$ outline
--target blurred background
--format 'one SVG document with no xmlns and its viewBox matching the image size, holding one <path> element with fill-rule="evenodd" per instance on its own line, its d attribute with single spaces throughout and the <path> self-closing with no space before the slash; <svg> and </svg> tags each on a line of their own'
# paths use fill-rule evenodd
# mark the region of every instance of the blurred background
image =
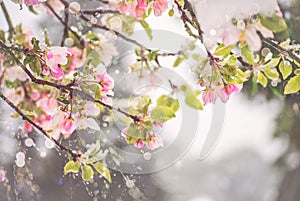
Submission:
<svg viewBox="0 0 300 201">
<path fill-rule="evenodd" d="M 116 201 L 139 200 L 186 201 L 299 201 L 300 193 L 300 127 L 299 94 L 287 96 L 284 101 L 273 95 L 272 91 L 262 90 L 252 98 L 251 94 L 251 86 L 245 86 L 243 93 L 233 95 L 226 105 L 226 118 L 221 138 L 212 153 L 204 160 L 198 160 L 204 136 L 199 135 L 186 155 L 173 165 L 156 173 L 144 175 L 127 175 L 142 192 L 143 196 L 135 196 L 134 192 L 130 192 L 124 175 L 118 172 L 112 172 L 114 182 L 109 188 L 104 182 L 85 184 L 80 179 L 69 176 L 63 177 L 62 171 L 65 160 L 54 150 L 47 149 L 44 144 L 45 139 L 41 138 L 36 141 L 37 147 L 28 149 L 24 144 L 28 136 L 20 131 L 20 121 L 9 117 L 13 113 L 4 103 L 0 101 L 0 166 L 8 173 L 9 184 L 0 183 L 0 200 L 37 200 L 50 201 L 59 200 L 64 201 L 103 200 Z M 14 24 L 22 22 L 25 26 L 32 27 L 35 34 L 42 35 L 41 27 L 50 26 L 49 33 L 52 40 L 58 42 L 62 32 L 62 28 L 58 22 L 47 20 L 47 16 L 36 16 L 30 13 L 25 9 L 18 11 L 18 5 L 5 1 L 12 16 Z M 300 0 L 282 0 L 278 2 L 288 23 L 290 37 L 300 43 Z M 170 26 L 170 19 L 166 17 L 166 22 L 160 19 L 152 19 L 153 28 L 174 31 L 174 28 Z M 25 168 L 19 168 L 15 166 L 16 153 L 20 151 L 26 152 L 29 157 Z M 0 29 L 7 29 L 3 15 L 0 12 Z M 178 25 L 178 18 L 172 19 L 173 25 Z"/>
</svg>

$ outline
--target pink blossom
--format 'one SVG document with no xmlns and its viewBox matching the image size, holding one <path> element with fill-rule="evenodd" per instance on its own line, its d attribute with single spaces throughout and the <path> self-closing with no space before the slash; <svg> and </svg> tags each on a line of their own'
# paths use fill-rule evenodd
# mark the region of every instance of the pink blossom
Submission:
<svg viewBox="0 0 300 201">
<path fill-rule="evenodd" d="M 83 66 L 84 62 L 85 62 L 86 56 L 85 52 L 84 52 L 80 49 L 76 47 L 71 47 L 73 48 L 68 48 L 68 50 L 70 54 L 69 59 L 70 57 L 70 62 L 68 66 L 68 70 L 70 71 L 74 71 L 77 68 Z"/>
<path fill-rule="evenodd" d="M 233 25 L 226 29 L 222 35 L 225 46 L 229 46 L 237 43 L 238 41 L 245 42 L 249 45 L 253 52 L 254 51 L 258 51 L 261 49 L 262 43 L 261 39 L 257 33 L 257 31 L 261 32 L 264 37 L 269 38 L 273 38 L 274 36 L 272 32 L 263 26 L 259 23 L 255 23 L 257 24 L 252 24 L 248 25 L 245 29 L 242 30 Z"/>
<path fill-rule="evenodd" d="M 114 88 L 114 81 L 110 75 L 105 72 L 97 76 L 98 79 L 101 86 L 101 92 L 105 95 L 111 90 Z"/>
<path fill-rule="evenodd" d="M 23 125 L 23 127 L 26 133 L 27 132 L 31 132 L 33 128 L 32 129 L 32 125 L 28 122 L 25 122 Z"/>
<path fill-rule="evenodd" d="M 147 138 L 146 147 L 151 150 L 154 150 L 160 147 L 163 147 L 164 146 L 163 141 L 160 135 L 159 135 L 153 134 L 155 135 L 152 135 Z"/>
<path fill-rule="evenodd" d="M 147 4 L 146 0 L 138 0 L 137 2 L 133 1 L 129 2 L 122 2 L 117 5 L 116 9 L 121 13 L 126 14 L 130 14 L 132 16 L 137 18 L 138 19 L 142 19 L 142 17 L 146 10 L 148 6 L 148 2 Z"/>
<path fill-rule="evenodd" d="M 73 118 L 69 116 L 65 116 L 64 120 L 61 125 L 61 131 L 65 139 L 70 137 L 70 136 L 74 131 L 76 129 L 75 124 L 75 122 Z"/>
<path fill-rule="evenodd" d="M 154 0 L 153 5 L 154 12 L 155 16 L 159 16 L 163 14 L 162 13 L 166 10 L 167 10 L 168 6 L 168 1 L 166 0 Z"/>
<path fill-rule="evenodd" d="M 25 5 L 27 6 L 31 6 L 36 5 L 40 3 L 39 0 L 24 0 Z"/>
<path fill-rule="evenodd" d="M 213 90 L 211 89 L 207 89 L 203 92 L 202 97 L 204 105 L 206 105 L 208 103 L 215 103 L 215 102 L 217 98 L 217 97 Z"/>
<path fill-rule="evenodd" d="M 34 89 L 33 91 L 32 89 L 31 96 L 32 100 L 37 101 L 40 97 L 40 92 L 39 91 Z"/>
<path fill-rule="evenodd" d="M 2 182 L 6 180 L 6 172 L 2 169 L 0 169 L 0 182 Z"/>
<path fill-rule="evenodd" d="M 138 0 L 137 5 L 138 8 L 142 9 L 146 9 L 148 6 L 148 4 L 146 0 Z"/>
<path fill-rule="evenodd" d="M 144 147 L 145 143 L 140 139 L 136 141 L 132 144 L 137 148 L 140 149 Z"/>
<path fill-rule="evenodd" d="M 37 101 L 37 106 L 41 107 L 42 111 L 49 115 L 52 115 L 56 113 L 58 104 L 56 99 L 52 98 L 45 97 L 41 98 L 41 99 Z"/>
<path fill-rule="evenodd" d="M 228 84 L 222 89 L 219 88 L 214 90 L 214 91 L 211 89 L 207 89 L 203 92 L 202 96 L 204 105 L 205 105 L 208 103 L 215 103 L 216 99 L 218 98 L 224 103 L 226 103 L 229 99 L 230 95 L 235 92 L 240 92 L 243 86 L 243 84 L 236 84 L 232 83 L 234 84 Z"/>
<path fill-rule="evenodd" d="M 46 55 L 46 65 L 49 67 L 51 75 L 56 79 L 62 79 L 64 75 L 64 73 L 60 67 L 59 65 L 66 65 L 68 62 L 68 57 L 72 55 L 71 54 L 66 47 L 53 46 L 53 47 L 48 48 L 48 51 Z"/>
</svg>

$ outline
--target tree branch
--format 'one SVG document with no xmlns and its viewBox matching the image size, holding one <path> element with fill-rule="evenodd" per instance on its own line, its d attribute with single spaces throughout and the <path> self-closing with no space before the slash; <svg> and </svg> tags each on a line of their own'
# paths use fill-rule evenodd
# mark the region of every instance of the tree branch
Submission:
<svg viewBox="0 0 300 201">
<path fill-rule="evenodd" d="M 299 57 L 291 51 L 286 49 L 282 47 L 278 44 L 272 40 L 268 38 L 265 38 L 262 34 L 261 32 L 257 31 L 257 33 L 263 42 L 277 50 L 280 53 L 286 53 L 293 59 L 299 63 L 300 63 L 300 57 Z"/>
<path fill-rule="evenodd" d="M 26 67 L 14 54 L 4 43 L 0 41 L 0 47 L 6 52 L 11 55 L 14 60 L 17 64 L 17 65 L 21 67 L 26 74 L 30 77 L 31 81 L 37 84 L 49 86 L 56 88 L 59 90 L 69 91 L 71 93 L 75 92 L 74 93 L 78 94 L 82 97 L 87 99 L 88 100 L 99 104 L 110 110 L 116 111 L 121 113 L 130 118 L 134 121 L 136 122 L 140 122 L 141 121 L 139 117 L 134 115 L 132 115 L 121 109 L 117 107 L 114 107 L 94 98 L 90 95 L 85 93 L 84 92 L 77 89 L 72 88 L 73 84 L 74 83 L 71 83 L 67 85 L 63 85 L 36 78 Z"/>
<path fill-rule="evenodd" d="M 28 117 L 15 105 L 9 100 L 5 96 L 1 91 L 0 94 L 0 98 L 5 102 L 12 108 L 21 116 L 23 120 L 27 121 L 38 130 L 47 138 L 54 142 L 55 144 L 60 150 L 65 151 L 71 155 L 74 161 L 76 158 L 81 156 L 80 152 L 79 154 L 78 152 L 66 147 L 60 143 L 55 139 L 47 134 L 47 132 L 42 128 L 34 122 Z"/>
</svg>

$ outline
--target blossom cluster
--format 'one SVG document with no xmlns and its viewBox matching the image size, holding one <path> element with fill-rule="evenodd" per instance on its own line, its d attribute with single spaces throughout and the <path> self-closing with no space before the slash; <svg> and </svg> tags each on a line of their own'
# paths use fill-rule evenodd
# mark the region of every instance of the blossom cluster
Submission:
<svg viewBox="0 0 300 201">
<path fill-rule="evenodd" d="M 154 12 L 155 16 L 159 16 L 168 9 L 168 0 L 154 0 L 150 2 L 146 0 L 136 0 L 132 1 L 123 1 L 118 4 L 116 8 L 116 9 L 120 11 L 120 13 L 128 14 L 137 18 L 138 19 L 142 19 L 146 11 L 150 8 L 152 8 Z"/>
</svg>

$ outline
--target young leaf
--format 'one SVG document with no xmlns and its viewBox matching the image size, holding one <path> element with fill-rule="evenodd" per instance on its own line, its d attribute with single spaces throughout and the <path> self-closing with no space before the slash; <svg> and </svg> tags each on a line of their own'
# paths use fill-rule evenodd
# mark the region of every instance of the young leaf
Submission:
<svg viewBox="0 0 300 201">
<path fill-rule="evenodd" d="M 287 25 L 284 19 L 276 15 L 270 16 L 264 16 L 260 15 L 260 21 L 263 26 L 272 31 L 276 33 L 284 31 L 287 29 Z"/>
<path fill-rule="evenodd" d="M 86 182 L 91 180 L 94 176 L 94 172 L 91 166 L 90 165 L 86 165 L 82 167 L 82 179 Z"/>
<path fill-rule="evenodd" d="M 95 162 L 97 163 L 93 164 L 93 166 L 97 172 L 103 176 L 109 183 L 112 183 L 112 181 L 109 169 L 100 162 Z"/>
<path fill-rule="evenodd" d="M 152 30 L 149 25 L 145 20 L 141 20 L 139 21 L 142 27 L 143 27 L 147 34 L 150 40 L 152 40 L 153 39 Z"/>
<path fill-rule="evenodd" d="M 244 57 L 248 63 L 253 65 L 255 63 L 254 60 L 254 56 L 251 49 L 250 49 L 249 45 L 245 45 L 241 50 L 241 53 Z"/>
<path fill-rule="evenodd" d="M 257 81 L 255 77 L 252 78 L 252 83 L 251 96 L 254 96 L 258 91 L 258 86 Z"/>
<path fill-rule="evenodd" d="M 170 108 L 166 106 L 159 106 L 159 105 L 154 109 L 152 110 L 151 114 L 151 118 L 156 121 L 159 122 L 165 122 L 175 117 L 176 117 L 176 116 L 173 110 Z"/>
<path fill-rule="evenodd" d="M 286 61 L 281 61 L 279 65 L 279 69 L 281 73 L 284 80 L 292 73 L 292 64 L 290 62 Z"/>
<path fill-rule="evenodd" d="M 162 95 L 157 101 L 157 105 L 170 107 L 175 113 L 179 108 L 180 107 L 179 102 L 177 99 L 173 99 L 173 98 L 166 95 Z"/>
<path fill-rule="evenodd" d="M 263 73 L 259 72 L 259 73 L 257 77 L 257 82 L 259 83 L 264 87 L 266 87 L 268 82 L 267 78 L 265 77 Z"/>
<path fill-rule="evenodd" d="M 174 67 L 178 67 L 184 60 L 185 59 L 181 57 L 177 57 L 177 58 L 174 63 L 173 66 Z"/>
<path fill-rule="evenodd" d="M 285 87 L 284 92 L 284 94 L 290 94 L 298 92 L 300 89 L 300 76 L 298 75 L 299 76 L 294 76 L 294 77 L 290 79 Z"/>
<path fill-rule="evenodd" d="M 265 75 L 270 79 L 275 80 L 279 78 L 279 74 L 277 70 L 275 69 L 277 68 L 266 68 L 263 70 Z"/>
<path fill-rule="evenodd" d="M 231 50 L 235 47 L 235 45 L 227 46 L 227 48 L 224 44 L 220 44 L 216 49 L 214 53 L 215 56 L 221 56 L 225 58 L 226 57 L 230 54 Z"/>
<path fill-rule="evenodd" d="M 79 162 L 71 161 L 69 161 L 64 167 L 64 173 L 65 175 L 72 172 L 73 173 L 77 173 L 79 172 L 79 168 L 80 166 Z"/>
<path fill-rule="evenodd" d="M 190 95 L 187 95 L 185 99 L 185 103 L 191 107 L 198 110 L 202 110 L 203 108 L 203 106 L 199 100 L 196 95 L 192 94 L 188 94 Z"/>
</svg>

